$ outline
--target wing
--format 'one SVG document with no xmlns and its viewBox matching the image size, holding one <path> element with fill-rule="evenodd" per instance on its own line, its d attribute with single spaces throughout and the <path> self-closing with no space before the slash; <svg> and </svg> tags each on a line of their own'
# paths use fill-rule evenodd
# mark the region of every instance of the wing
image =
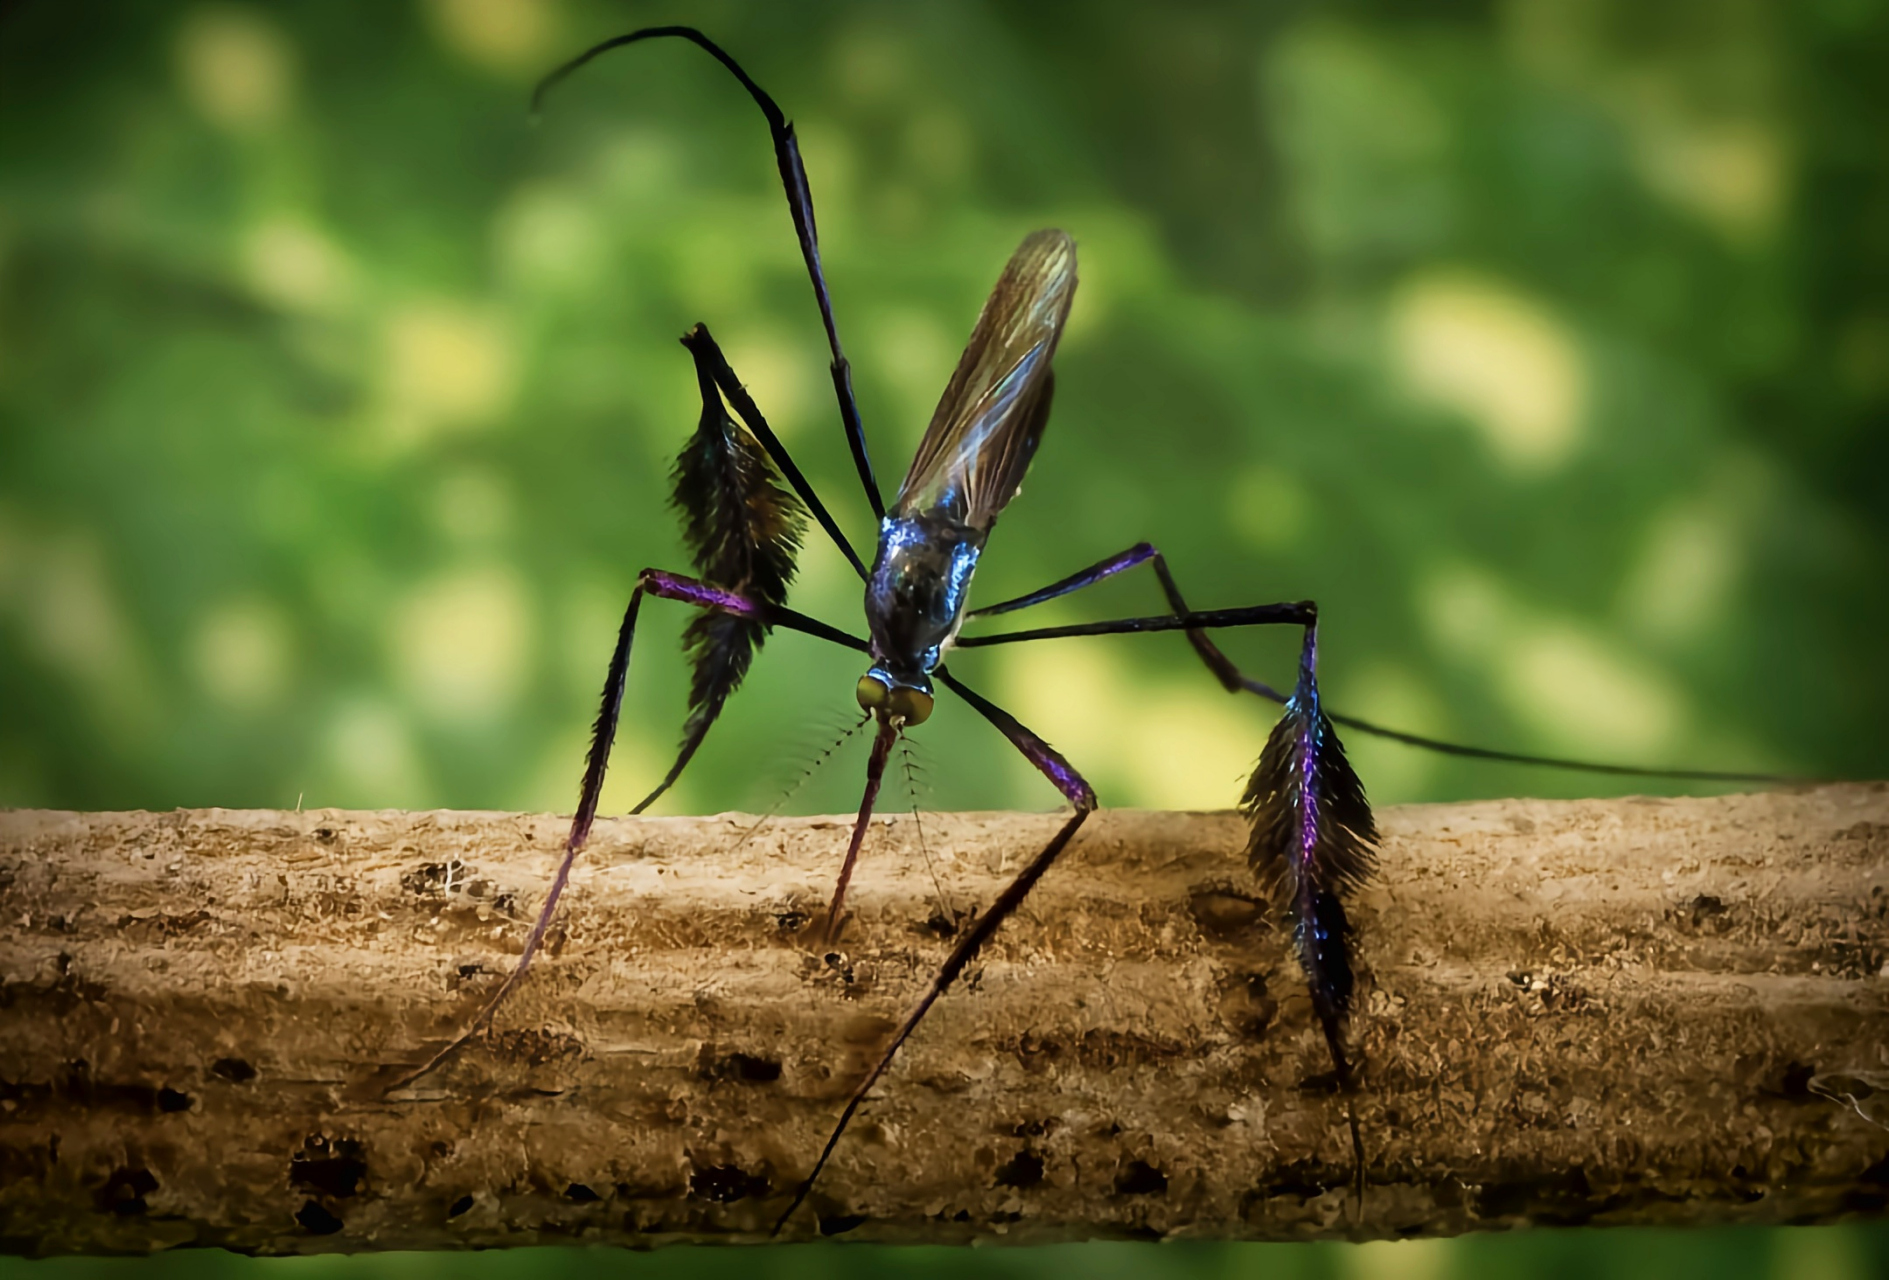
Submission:
<svg viewBox="0 0 1889 1280">
<path fill-rule="evenodd" d="M 1052 383 L 1051 362 L 1077 285 L 1075 242 L 1061 230 L 1042 230 L 1027 237 L 1009 261 L 981 313 L 965 351 L 924 436 L 891 511 L 902 516 L 936 512 L 979 530 L 988 530 L 1019 488 L 1047 420 Z"/>
</svg>

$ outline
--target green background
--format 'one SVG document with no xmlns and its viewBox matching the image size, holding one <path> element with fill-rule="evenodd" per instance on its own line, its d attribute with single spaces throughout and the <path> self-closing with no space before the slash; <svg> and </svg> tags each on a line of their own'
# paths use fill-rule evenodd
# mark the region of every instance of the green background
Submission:
<svg viewBox="0 0 1889 1280">
<path fill-rule="evenodd" d="M 0 804 L 101 809 L 186 806 L 570 808 L 603 663 L 637 569 L 687 566 L 666 501 L 668 465 L 698 412 L 681 332 L 704 320 L 858 544 L 871 538 L 827 389 L 823 345 L 757 113 L 705 56 L 680 44 L 622 52 L 566 86 L 535 125 L 522 105 L 534 76 L 588 42 L 649 21 L 694 21 L 726 43 L 799 122 L 836 303 L 883 482 L 893 487 L 999 266 L 1027 230 L 1058 224 L 1079 240 L 1083 283 L 1060 357 L 1056 415 L 1031 477 L 990 543 L 976 591 L 986 601 L 1025 591 L 1144 538 L 1162 546 L 1197 607 L 1317 598 L 1329 704 L 1411 730 L 1515 749 L 1822 776 L 1883 777 L 1889 582 L 1889 9 L 1874 0 L 1516 0 L 1512 3 L 622 5 L 434 0 L 413 4 L 12 4 L 0 30 Z M 627 1271 L 1006 1270 L 1169 1268 L 1192 1275 L 1573 1273 L 1863 1276 L 1889 1262 L 1889 1236 L 1842 1227 L 1827 1232 L 1579 1233 L 1384 1247 L 1097 1248 L 980 1255 L 810 1251 L 567 1259 Z M 1112 805 L 1220 807 L 1233 802 L 1272 718 L 1264 704 L 1222 695 L 1177 636 L 1077 640 L 962 655 L 953 669 L 1058 744 Z M 854 807 L 864 743 L 807 770 L 851 715 L 856 656 L 781 634 L 661 812 Z M 1056 796 L 974 716 L 949 702 L 914 738 L 921 774 L 891 805 L 1050 808 Z M 604 809 L 625 809 L 661 773 L 684 710 L 676 609 L 649 608 Z M 1445 760 L 1353 738 L 1353 756 L 1378 802 L 1672 788 Z M 832 548 L 810 540 L 794 605 L 857 629 L 859 589 Z M 228 1265 L 402 1275 L 546 1266 L 520 1256 Z M 1139 574 L 1042 610 L 1042 624 L 1159 609 Z M 1227 645 L 1263 679 L 1290 678 L 1292 638 L 1242 634 Z M 38 1276 L 129 1264 L 37 1264 Z"/>
</svg>

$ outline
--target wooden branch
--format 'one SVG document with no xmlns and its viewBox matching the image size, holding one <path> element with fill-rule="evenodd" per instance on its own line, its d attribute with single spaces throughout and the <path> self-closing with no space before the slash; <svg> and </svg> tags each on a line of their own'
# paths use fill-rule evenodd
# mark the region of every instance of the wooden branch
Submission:
<svg viewBox="0 0 1889 1280">
<path fill-rule="evenodd" d="M 900 1241 L 1161 1236 L 1292 1238 L 1448 1233 L 1523 1222 L 1803 1222 L 1882 1212 L 1888 1195 L 1889 939 L 1889 784 L 1710 799 L 1486 803 L 1387 810 L 1381 877 L 1361 895 L 1360 1101 L 1369 1190 L 1354 1228 L 1344 1115 L 1285 934 L 1254 898 L 1236 815 L 1103 812 L 921 1030 L 867 1106 L 792 1234 Z M 257 1252 L 760 1238 L 809 1164 L 844 1098 L 942 957 L 952 916 L 980 904 L 1055 828 L 1055 815 L 926 815 L 933 879 L 910 818 L 876 826 L 851 895 L 856 915 L 830 954 L 815 929 L 850 820 L 781 819 L 743 843 L 743 817 L 600 822 L 549 952 L 485 1040 L 409 1091 L 386 1099 L 383 1086 L 461 1026 L 509 967 L 550 874 L 566 824 L 551 815 L 215 812 L 0 815 L 0 1246 L 15 1252 L 142 1251 L 191 1242 Z"/>
</svg>

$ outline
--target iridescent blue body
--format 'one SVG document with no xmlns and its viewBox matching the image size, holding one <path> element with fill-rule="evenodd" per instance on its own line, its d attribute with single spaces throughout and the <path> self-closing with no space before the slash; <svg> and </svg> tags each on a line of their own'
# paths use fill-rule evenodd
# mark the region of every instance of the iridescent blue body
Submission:
<svg viewBox="0 0 1889 1280">
<path fill-rule="evenodd" d="M 889 688 L 905 686 L 931 693 L 930 676 L 957 635 L 963 620 L 971 580 L 987 534 L 935 512 L 911 515 L 889 514 L 882 523 L 877 554 L 865 587 L 865 608 L 873 664 L 867 676 Z"/>
</svg>

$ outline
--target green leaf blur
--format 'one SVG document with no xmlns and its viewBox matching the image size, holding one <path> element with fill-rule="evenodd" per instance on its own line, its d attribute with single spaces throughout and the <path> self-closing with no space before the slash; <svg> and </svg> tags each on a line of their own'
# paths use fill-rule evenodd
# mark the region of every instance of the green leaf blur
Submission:
<svg viewBox="0 0 1889 1280">
<path fill-rule="evenodd" d="M 1061 357 L 1056 413 L 1032 476 L 991 542 L 977 585 L 984 601 L 1025 591 L 1145 538 L 1162 546 L 1197 607 L 1318 599 L 1329 705 L 1413 731 L 1517 750 L 1822 776 L 1883 777 L 1889 619 L 1889 9 L 1879 0 L 1372 2 L 688 5 L 466 0 L 389 4 L 99 4 L 9 5 L 0 38 L 0 804 L 101 809 L 215 805 L 570 809 L 613 630 L 638 568 L 683 566 L 666 476 L 698 410 L 681 332 L 703 320 L 860 546 L 872 539 L 826 383 L 825 352 L 758 114 L 699 50 L 656 45 L 614 54 L 561 88 L 535 124 L 523 108 L 533 78 L 586 43 L 648 21 L 695 21 L 741 56 L 799 124 L 836 304 L 883 484 L 893 487 L 1006 254 L 1033 227 L 1064 226 L 1080 243 L 1082 283 Z M 964 654 L 953 666 L 1064 750 L 1111 805 L 1229 806 L 1272 721 L 1268 706 L 1223 695 L 1175 635 L 1081 640 Z M 1838 1232 L 1559 1235 L 1414 1246 L 1163 1250 L 1158 1264 L 1185 1275 L 1541 1274 L 1865 1276 L 1889 1258 L 1883 1235 Z M 765 809 L 851 810 L 864 744 L 803 775 L 852 714 L 855 655 L 779 634 L 663 812 Z M 784 1250 L 779 1255 L 361 1260 L 349 1275 L 613 1268 L 625 1273 L 1006 1272 L 1150 1266 L 1144 1246 L 1003 1255 Z M 963 708 L 948 704 L 916 736 L 921 807 L 1051 807 L 1056 796 Z M 684 711 L 676 611 L 651 605 L 603 809 L 625 809 L 665 767 Z M 1449 760 L 1356 739 L 1352 756 L 1378 802 L 1675 789 Z M 795 606 L 857 628 L 859 589 L 832 548 L 810 541 Z M 1130 577 L 1043 610 L 1043 624 L 1159 609 L 1153 582 Z M 1251 634 L 1228 644 L 1261 677 L 1288 681 L 1295 639 Z"/>
</svg>

